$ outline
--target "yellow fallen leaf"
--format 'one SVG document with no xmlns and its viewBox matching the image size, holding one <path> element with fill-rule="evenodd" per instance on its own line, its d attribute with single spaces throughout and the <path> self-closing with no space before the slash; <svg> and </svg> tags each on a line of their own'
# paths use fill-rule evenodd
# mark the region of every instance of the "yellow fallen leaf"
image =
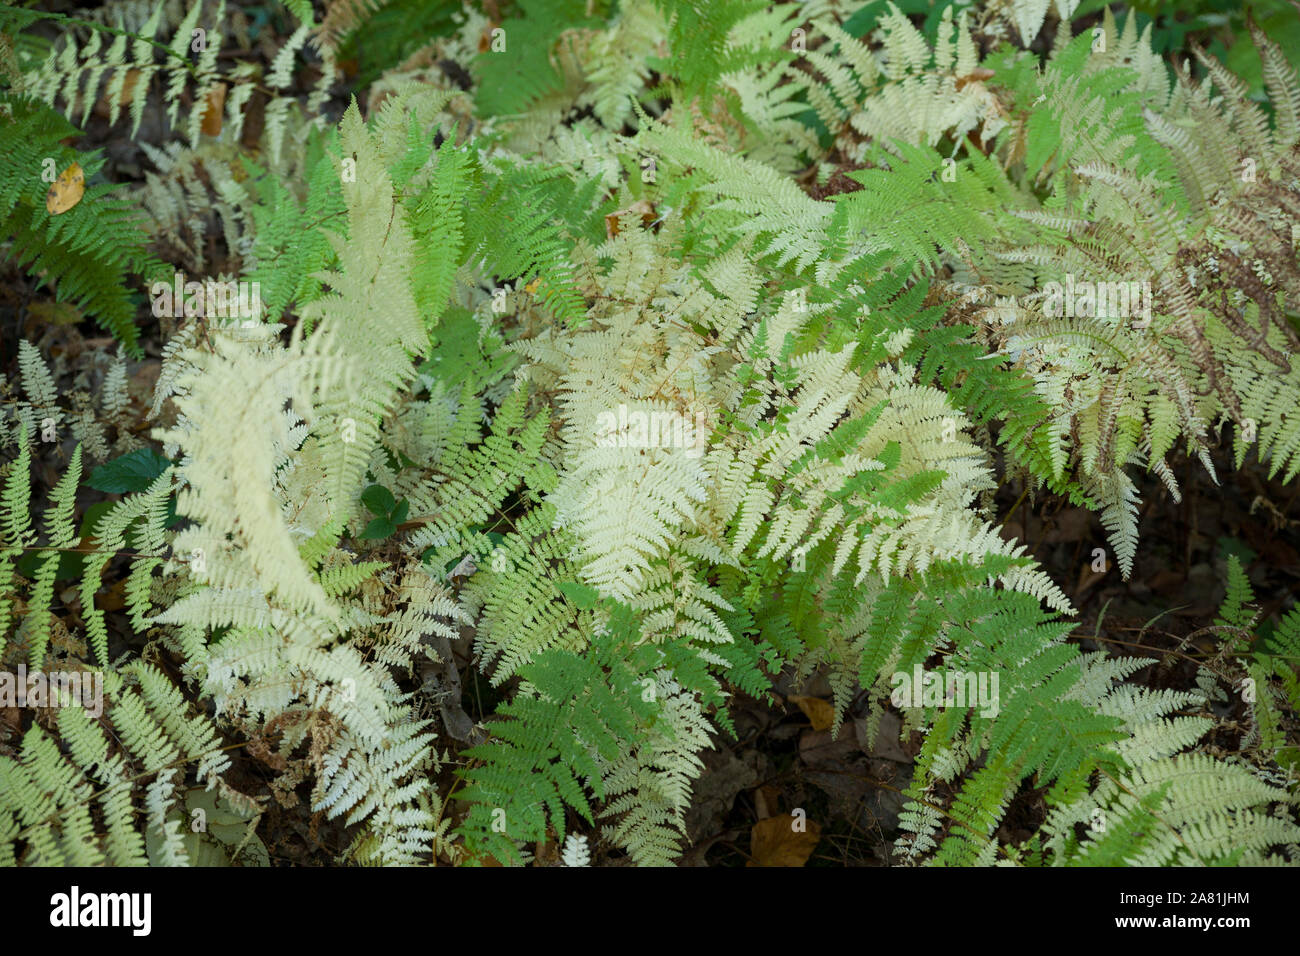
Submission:
<svg viewBox="0 0 1300 956">
<path fill-rule="evenodd" d="M 811 856 L 820 838 L 820 825 L 813 821 L 786 815 L 778 815 L 756 822 L 751 830 L 751 855 L 753 859 L 747 862 L 747 867 L 803 867 Z M 802 829 L 794 829 L 797 823 Z"/>
<path fill-rule="evenodd" d="M 65 302 L 45 302 L 32 304 L 28 310 L 32 316 L 45 323 L 55 325 L 74 325 L 80 322 L 84 317 L 82 312 L 74 304 Z"/>
<path fill-rule="evenodd" d="M 51 215 L 58 215 L 74 207 L 81 199 L 85 191 L 85 183 L 83 169 L 75 161 L 60 174 L 47 193 L 46 208 Z"/>
<path fill-rule="evenodd" d="M 832 726 L 834 718 L 834 706 L 829 702 L 816 697 L 796 696 L 786 698 L 791 702 L 795 703 L 810 721 L 813 729 L 817 731 L 827 730 Z"/>
</svg>

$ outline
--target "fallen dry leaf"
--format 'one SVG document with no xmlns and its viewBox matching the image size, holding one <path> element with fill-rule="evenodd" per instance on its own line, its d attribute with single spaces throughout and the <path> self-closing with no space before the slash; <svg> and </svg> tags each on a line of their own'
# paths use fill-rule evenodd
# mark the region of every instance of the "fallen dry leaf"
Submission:
<svg viewBox="0 0 1300 956">
<path fill-rule="evenodd" d="M 226 97 L 227 87 L 225 83 L 216 83 L 206 96 L 206 111 L 201 123 L 201 133 L 210 136 L 216 136 L 220 134 L 223 124 L 223 110 Z"/>
<path fill-rule="evenodd" d="M 755 790 L 753 794 L 757 817 L 761 820 L 766 819 L 774 815 L 779 801 L 780 793 L 777 788 L 769 784 L 765 784 Z"/>
<path fill-rule="evenodd" d="M 154 392 L 161 370 L 161 362 L 156 360 L 144 362 L 128 381 L 128 394 L 134 400 L 140 402 L 146 409 L 151 405 Z"/>
<path fill-rule="evenodd" d="M 74 162 L 60 174 L 47 193 L 46 204 L 47 211 L 52 215 L 58 215 L 76 206 L 84 194 L 85 190 L 84 173 L 79 164 Z"/>
<path fill-rule="evenodd" d="M 142 71 L 138 69 L 129 69 L 125 75 L 123 85 L 118 98 L 118 104 L 123 107 L 129 107 L 132 103 L 135 92 L 135 86 L 141 75 Z"/>
<path fill-rule="evenodd" d="M 831 703 L 820 698 L 805 696 L 790 696 L 786 700 L 796 704 L 810 721 L 813 729 L 817 731 L 827 730 L 832 726 L 834 718 L 834 708 Z"/>
<path fill-rule="evenodd" d="M 125 579 L 120 579 L 109 587 L 97 593 L 96 607 L 105 611 L 117 611 L 125 607 L 125 597 L 124 593 Z"/>
<path fill-rule="evenodd" d="M 757 785 L 766 775 L 766 768 L 762 763 L 763 758 L 757 751 L 745 752 L 743 761 L 727 747 L 702 752 L 704 768 L 696 783 L 684 821 L 689 839 L 697 844 L 726 830 L 725 820 L 730 813 L 740 793 Z"/>
<path fill-rule="evenodd" d="M 561 865 L 560 845 L 554 840 L 549 839 L 545 841 L 535 841 L 533 867 L 549 867 Z"/>
<path fill-rule="evenodd" d="M 66 302 L 45 302 L 32 304 L 28 310 L 31 315 L 44 323 L 54 325 L 77 325 L 84 317 L 83 313 L 74 304 Z"/>
<path fill-rule="evenodd" d="M 873 746 L 868 739 L 868 720 L 860 718 L 853 721 L 855 738 L 861 750 L 868 755 L 902 763 L 911 763 L 914 759 L 900 746 L 901 719 L 895 714 L 887 712 L 881 716 Z"/>
<path fill-rule="evenodd" d="M 0 741 L 11 735 L 19 733 L 21 729 L 22 712 L 16 707 L 0 707 Z"/>
<path fill-rule="evenodd" d="M 751 855 L 753 859 L 747 862 L 747 867 L 803 867 L 811 856 L 820 838 L 820 825 L 813 821 L 804 819 L 801 824 L 804 830 L 796 830 L 795 826 L 799 821 L 791 815 L 778 815 L 756 822 L 751 829 Z"/>
<path fill-rule="evenodd" d="M 619 218 L 631 213 L 638 215 L 643 225 L 650 225 L 654 223 L 657 215 L 655 207 L 648 200 L 637 200 L 625 209 L 618 210 L 605 216 L 607 238 L 612 238 L 620 232 Z"/>
<path fill-rule="evenodd" d="M 972 82 L 982 82 L 993 77 L 996 72 L 985 68 L 976 68 L 969 73 L 956 79 L 955 86 L 958 91 L 962 90 L 966 85 Z"/>
</svg>

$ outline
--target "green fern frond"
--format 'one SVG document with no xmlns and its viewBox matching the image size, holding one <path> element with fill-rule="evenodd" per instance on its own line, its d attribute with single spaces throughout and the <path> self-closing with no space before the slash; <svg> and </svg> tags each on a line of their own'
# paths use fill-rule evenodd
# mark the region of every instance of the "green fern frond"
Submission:
<svg viewBox="0 0 1300 956">
<path fill-rule="evenodd" d="M 6 98 L 0 104 L 0 139 L 6 146 L 0 153 L 0 238 L 11 242 L 9 253 L 18 265 L 51 285 L 61 301 L 72 302 L 87 312 L 124 344 L 133 356 L 141 356 L 136 321 L 136 308 L 129 293 L 128 274 L 152 278 L 161 264 L 146 252 L 144 224 L 132 203 L 118 194 L 113 184 L 89 185 L 78 203 L 60 214 L 50 214 L 45 207 L 45 195 L 55 177 L 77 161 L 88 181 L 98 173 L 104 161 L 97 153 L 80 154 L 61 145 L 60 140 L 77 132 L 48 108 L 28 99 Z"/>
</svg>

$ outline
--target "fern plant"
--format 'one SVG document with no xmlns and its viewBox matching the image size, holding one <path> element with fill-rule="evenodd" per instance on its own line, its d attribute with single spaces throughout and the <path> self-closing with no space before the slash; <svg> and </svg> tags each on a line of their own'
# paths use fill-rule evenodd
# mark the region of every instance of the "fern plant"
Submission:
<svg viewBox="0 0 1300 956">
<path fill-rule="evenodd" d="M 109 184 L 90 185 L 73 208 L 53 214 L 46 207 L 45 196 L 56 176 L 76 163 L 87 180 L 95 176 L 104 164 L 102 155 L 77 153 L 60 143 L 77 132 L 69 123 L 51 110 L 26 97 L 7 96 L 0 100 L 0 116 L 6 148 L 0 160 L 0 240 L 8 244 L 8 254 L 18 266 L 52 284 L 60 300 L 71 302 L 94 317 L 135 355 L 140 355 L 136 310 L 127 276 L 153 277 L 162 264 L 147 252 L 142 218 L 134 205 Z"/>
<path fill-rule="evenodd" d="M 1249 639 L 1251 588 L 1236 556 L 1229 557 L 1227 595 L 1215 626 L 1238 632 L 1202 669 L 1196 692 L 1152 691 L 1115 682 L 1153 662 L 1142 658 L 1104 660 L 1088 655 L 1077 696 L 1097 709 L 1123 719 L 1131 736 L 1116 747 L 1125 770 L 1106 777 L 1083 798 L 1050 814 L 1042 838 L 1042 862 L 1058 865 L 1258 865 L 1269 861 L 1268 848 L 1296 840 L 1296 821 L 1273 809 L 1294 803 L 1287 776 L 1271 768 L 1292 766 L 1293 758 L 1278 752 L 1286 744 L 1283 728 L 1294 721 L 1296 668 L 1292 645 L 1298 614 L 1293 609 L 1277 627 L 1277 640 L 1234 667 L 1230 656 Z M 1242 756 L 1223 761 L 1187 749 L 1219 722 L 1211 715 L 1212 689 L 1218 690 L 1223 666 L 1247 673 L 1233 683 L 1249 715 Z M 1199 708 L 1204 715 L 1170 714 Z"/>
<path fill-rule="evenodd" d="M 381 864 L 527 862 L 537 844 L 564 839 L 566 865 L 617 852 L 642 865 L 669 865 L 684 851 L 693 787 L 738 695 L 765 696 L 777 674 L 828 675 L 838 733 L 856 699 L 874 730 L 890 706 L 922 737 L 895 847 L 904 861 L 944 864 L 1255 864 L 1293 861 L 1296 611 L 1248 650 L 1250 588 L 1232 564 L 1219 659 L 1199 670 L 1194 690 L 1150 691 L 1131 680 L 1145 662 L 1078 650 L 1064 586 L 996 526 L 988 501 L 1008 473 L 1098 512 L 1125 576 L 1137 557 L 1137 485 L 1125 468 L 1147 467 L 1178 495 L 1171 457 L 1180 443 L 1208 466 L 1218 421 L 1239 425 L 1238 467 L 1251 443 L 1287 483 L 1298 461 L 1290 364 L 1297 80 L 1274 43 L 1256 32 L 1271 120 L 1217 61 L 1171 74 L 1133 18 L 1074 35 L 1075 4 L 990 4 L 937 11 L 924 28 L 892 5 L 627 2 L 616 5 L 549 0 L 460 13 L 380 78 L 337 117 L 323 111 L 338 54 L 404 4 L 331 3 L 318 29 L 308 7 L 260 77 L 269 98 L 256 154 L 239 137 L 259 67 L 218 71 L 216 49 L 186 44 L 215 9 L 197 2 L 169 21 L 159 5 L 135 31 L 78 23 L 42 58 L 17 56 L 16 77 L 41 101 L 84 116 L 107 80 L 111 123 L 128 104 L 136 130 L 160 79 L 173 129 L 188 98 L 186 141 L 148 152 L 160 172 L 139 194 L 159 244 L 198 270 L 204 226 L 178 226 L 217 195 L 227 262 L 263 290 L 266 313 L 236 326 L 193 315 L 168 326 L 149 414 L 169 467 L 77 535 L 74 520 L 83 459 L 104 449 L 77 431 L 39 537 L 29 510 L 35 429 L 64 415 L 39 350 L 23 345 L 16 453 L 4 481 L 0 654 L 39 666 L 88 644 L 110 697 L 102 727 L 70 708 L 38 719 L 0 758 L 0 860 L 134 863 L 198 858 L 177 825 L 194 797 L 182 773 L 256 816 L 221 780 L 220 740 L 232 739 L 267 769 L 266 795 L 350 827 L 339 860 Z M 1052 287 L 1067 280 L 1150 284 L 1150 324 L 1096 306 L 1056 316 Z M 894 698 L 898 676 L 937 670 L 985 678 L 985 699 Z M 1240 718 L 1248 755 L 1224 753 L 1211 736 L 1224 672 L 1256 691 Z M 125 664 L 94 595 L 124 550 L 127 640 Z M 455 648 L 467 649 L 498 705 L 476 721 L 461 713 Z M 42 262 L 66 293 L 129 303 L 123 272 L 79 279 Z M 1045 822 L 1029 840 L 1005 836 L 1009 807 L 1030 789 L 1043 795 Z M 82 548 L 79 616 L 55 603 L 61 552 Z M 15 99 L 45 144 L 58 139 L 49 107 Z M 18 166 L 0 185 L 39 217 L 35 188 Z M 321 57 L 306 96 L 291 93 L 298 57 Z M 138 658 L 143 643 L 176 663 L 178 685 Z M 38 221 L 56 263 L 79 248 Z M 88 191 L 83 229 L 110 207 Z M 16 570 L 24 553 L 38 553 L 30 583 Z M 1054 28 L 1044 57 L 1028 45 Z"/>
<path fill-rule="evenodd" d="M 15 756 L 0 754 L 0 865 L 103 866 L 211 864 L 229 858 L 218 842 L 207 837 L 205 810 L 201 819 L 190 808 L 184 784 L 189 777 L 215 793 L 217 804 L 229 818 L 244 820 L 250 834 L 261 808 L 226 784 L 221 775 L 230 765 L 229 754 L 207 717 L 193 712 L 181 693 L 160 670 L 136 660 L 117 670 L 94 671 L 108 705 L 101 717 L 93 717 L 79 704 L 58 706 L 45 727 L 33 722 Z"/>
</svg>

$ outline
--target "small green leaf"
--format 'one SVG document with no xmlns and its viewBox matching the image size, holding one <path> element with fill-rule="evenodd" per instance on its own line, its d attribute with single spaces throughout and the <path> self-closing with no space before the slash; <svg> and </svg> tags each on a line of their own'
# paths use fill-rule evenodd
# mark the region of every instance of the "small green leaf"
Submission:
<svg viewBox="0 0 1300 956">
<path fill-rule="evenodd" d="M 67 580 L 79 578 L 84 568 L 84 555 L 76 552 L 66 551 L 60 553 L 56 567 L 55 580 Z M 35 577 L 40 567 L 52 552 L 44 550 L 34 550 L 26 553 L 14 566 L 18 574 L 30 579 Z"/>
<path fill-rule="evenodd" d="M 360 540 L 376 540 L 388 537 L 396 531 L 396 526 L 386 517 L 381 516 L 372 519 L 360 536 Z"/>
<path fill-rule="evenodd" d="M 110 500 L 93 504 L 86 509 L 83 514 L 79 532 L 79 536 L 83 538 L 93 536 L 96 525 L 101 517 L 116 506 L 116 502 Z"/>
<path fill-rule="evenodd" d="M 99 466 L 92 471 L 85 484 L 102 492 L 122 494 L 143 491 L 173 463 L 150 447 L 144 447 L 128 453 Z"/>
<path fill-rule="evenodd" d="M 386 488 L 378 484 L 372 484 L 361 493 L 361 501 L 373 515 L 387 517 L 392 511 L 396 503 L 392 493 Z"/>
<path fill-rule="evenodd" d="M 406 499 L 402 499 L 395 507 L 389 516 L 391 522 L 395 525 L 399 525 L 406 520 L 409 510 L 409 503 Z"/>
</svg>

